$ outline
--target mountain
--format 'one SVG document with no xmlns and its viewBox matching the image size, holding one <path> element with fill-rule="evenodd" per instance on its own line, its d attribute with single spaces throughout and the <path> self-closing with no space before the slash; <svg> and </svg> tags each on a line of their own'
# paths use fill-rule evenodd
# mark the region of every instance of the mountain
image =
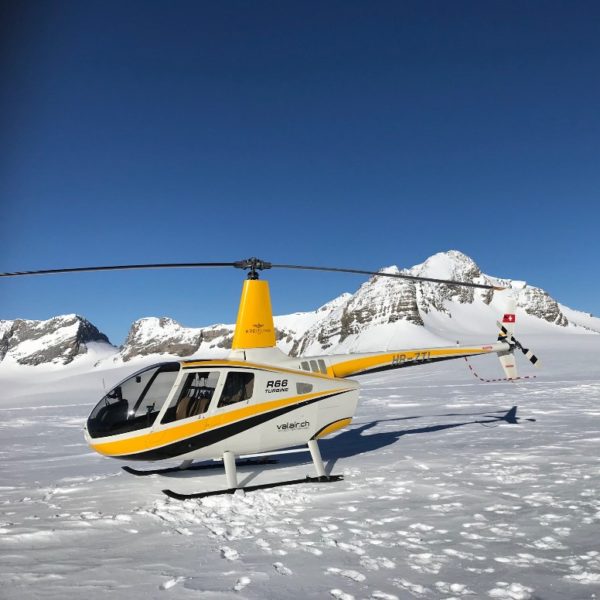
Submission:
<svg viewBox="0 0 600 600">
<path fill-rule="evenodd" d="M 547 328 L 575 330 L 555 300 L 539 288 L 527 286 L 521 282 L 484 275 L 473 260 L 460 252 L 452 250 L 432 256 L 423 263 L 406 270 L 400 270 L 394 266 L 381 270 L 390 273 L 400 273 L 416 276 L 495 285 L 510 288 L 510 293 L 382 277 L 372 277 L 330 315 L 326 322 L 312 327 L 303 334 L 292 349 L 292 354 L 316 354 L 325 352 L 368 351 L 391 348 L 408 337 L 417 339 L 417 344 L 426 344 L 428 340 L 419 341 L 426 332 L 448 340 L 455 340 L 463 334 L 479 334 L 483 331 L 495 332 L 495 323 L 504 309 L 508 293 L 516 295 L 519 317 L 519 331 L 536 330 Z M 596 319 L 597 323 L 596 331 L 600 331 L 600 319 Z"/>
<path fill-rule="evenodd" d="M 221 324 L 200 328 L 185 328 L 171 318 L 142 318 L 134 323 L 120 352 L 120 358 L 125 362 L 141 356 L 167 353 L 179 356 L 222 354 L 231 347 L 234 333 L 234 324 Z M 311 327 L 326 320 L 351 294 L 344 294 L 314 311 L 274 317 L 278 346 L 288 353 L 301 335 Z"/>
<path fill-rule="evenodd" d="M 274 317 L 278 346 L 291 355 L 314 355 L 326 353 L 372 351 L 402 347 L 448 344 L 468 335 L 486 338 L 495 334 L 497 320 L 503 312 L 508 293 L 516 295 L 519 333 L 557 332 L 574 333 L 600 333 L 600 318 L 562 306 L 545 291 L 519 281 L 485 275 L 471 258 L 456 250 L 434 254 L 421 264 L 402 270 L 395 266 L 386 267 L 383 272 L 506 286 L 510 291 L 485 290 L 373 276 L 354 293 L 345 293 L 314 311 Z M 68 315 L 45 321 L 0 321 L 0 361 L 6 357 L 20 364 L 68 363 L 78 356 L 94 351 L 96 357 L 125 362 L 148 356 L 165 354 L 184 357 L 195 355 L 223 355 L 231 346 L 234 324 L 221 324 L 198 328 L 186 328 L 170 318 L 143 318 L 133 323 L 123 346 L 119 349 L 110 346 L 107 337 L 82 317 Z"/>
<path fill-rule="evenodd" d="M 95 349 L 100 354 L 104 354 L 114 348 L 110 343 L 106 335 L 102 333 L 91 323 L 83 317 L 73 314 L 69 314 L 42 321 L 17 319 L 0 321 L 0 361 L 8 360 L 23 365 L 29 365 L 33 366 L 48 363 L 68 364 L 77 357 L 86 354 L 92 345 L 96 345 Z"/>
</svg>

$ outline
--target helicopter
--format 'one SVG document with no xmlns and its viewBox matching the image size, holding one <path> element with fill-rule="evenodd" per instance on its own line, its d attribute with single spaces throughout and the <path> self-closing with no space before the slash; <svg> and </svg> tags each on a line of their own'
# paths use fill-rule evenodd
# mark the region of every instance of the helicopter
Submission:
<svg viewBox="0 0 600 600">
<path fill-rule="evenodd" d="M 180 500 L 288 485 L 316 482 L 323 483 L 339 481 L 344 477 L 326 473 L 317 441 L 350 425 L 358 405 L 360 385 L 354 378 L 378 372 L 486 354 L 497 354 L 507 381 L 519 380 L 514 353 L 519 349 L 535 367 L 541 366 L 537 356 L 514 338 L 516 314 L 514 298 L 508 298 L 506 310 L 498 324 L 498 340 L 482 345 L 433 347 L 376 352 L 300 357 L 290 357 L 277 347 L 268 280 L 259 278 L 259 272 L 273 268 L 349 273 L 500 291 L 507 289 L 500 286 L 415 276 L 406 274 L 342 268 L 274 264 L 254 257 L 242 261 L 215 263 L 172 263 L 69 268 L 0 273 L 0 277 L 120 270 L 234 267 L 248 272 L 243 284 L 231 350 L 225 359 L 207 359 L 171 360 L 148 366 L 128 376 L 106 393 L 91 411 L 83 431 L 88 446 L 102 455 L 124 461 L 157 461 L 178 459 L 180 466 L 149 470 L 122 467 L 130 474 L 142 475 L 208 468 L 213 464 L 194 464 L 195 460 L 223 463 L 227 488 L 185 495 L 169 489 L 162 490 L 169 496 Z M 264 464 L 268 456 L 296 451 L 297 446 L 310 453 L 317 476 L 249 486 L 239 486 L 237 472 L 239 464 Z M 516 406 L 500 419 L 515 422 Z"/>
</svg>

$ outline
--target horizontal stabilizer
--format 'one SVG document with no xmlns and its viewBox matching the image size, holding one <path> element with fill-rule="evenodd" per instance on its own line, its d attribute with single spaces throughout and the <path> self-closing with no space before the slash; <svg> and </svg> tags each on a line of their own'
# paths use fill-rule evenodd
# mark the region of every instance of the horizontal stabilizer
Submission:
<svg viewBox="0 0 600 600">
<path fill-rule="evenodd" d="M 517 406 L 513 406 L 501 419 L 511 424 L 518 424 L 517 416 Z"/>
</svg>

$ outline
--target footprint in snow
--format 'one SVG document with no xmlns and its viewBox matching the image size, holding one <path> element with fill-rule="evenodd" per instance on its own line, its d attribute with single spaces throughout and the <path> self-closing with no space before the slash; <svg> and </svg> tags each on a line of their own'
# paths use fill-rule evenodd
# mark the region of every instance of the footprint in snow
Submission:
<svg viewBox="0 0 600 600">
<path fill-rule="evenodd" d="M 168 590 L 170 589 L 181 582 L 185 580 L 185 577 L 181 577 L 172 578 L 167 581 L 162 583 L 159 587 L 160 590 Z"/>
<path fill-rule="evenodd" d="M 455 596 L 472 595 L 476 594 L 472 590 L 468 589 L 466 585 L 458 583 L 448 583 L 441 581 L 435 583 L 436 588 L 441 592 L 445 594 L 450 594 Z"/>
<path fill-rule="evenodd" d="M 426 596 L 430 594 L 431 590 L 419 584 L 413 583 L 403 578 L 395 579 L 394 578 L 393 583 L 402 589 L 408 592 L 415 597 Z"/>
<path fill-rule="evenodd" d="M 381 568 L 394 569 L 396 565 L 394 562 L 384 557 L 371 558 L 369 557 L 362 557 L 360 560 L 360 565 L 367 569 L 375 571 Z"/>
<path fill-rule="evenodd" d="M 268 542 L 262 538 L 260 538 L 255 541 L 255 544 L 265 552 L 269 554 L 272 554 L 272 550 Z"/>
<path fill-rule="evenodd" d="M 283 563 L 279 562 L 277 562 L 273 564 L 273 566 L 279 575 L 285 575 L 287 576 L 292 574 L 292 570 L 283 565 Z"/>
<path fill-rule="evenodd" d="M 239 558 L 239 554 L 236 550 L 226 546 L 225 546 L 220 549 L 221 555 L 224 558 L 231 561 L 237 560 Z"/>
<path fill-rule="evenodd" d="M 251 579 L 247 576 L 243 576 L 238 579 L 238 580 L 234 587 L 233 586 L 234 591 L 240 591 L 245 588 L 245 587 L 251 583 Z"/>
<path fill-rule="evenodd" d="M 354 596 L 350 594 L 346 593 L 339 589 L 335 588 L 335 589 L 330 590 L 330 595 L 334 597 L 337 600 L 355 600 Z"/>
<path fill-rule="evenodd" d="M 379 591 L 374 591 L 370 597 L 370 600 L 399 600 L 398 596 Z"/>
<path fill-rule="evenodd" d="M 336 546 L 342 550 L 347 552 L 351 552 L 361 556 L 365 554 L 365 550 L 364 550 L 356 545 L 350 544 L 343 542 L 336 542 Z"/>
<path fill-rule="evenodd" d="M 357 582 L 362 582 L 366 580 L 366 576 L 354 570 L 343 570 L 335 567 L 331 567 L 327 569 L 326 573 L 339 575 Z"/>
<path fill-rule="evenodd" d="M 488 591 L 488 595 L 493 598 L 499 598 L 505 600 L 529 600 L 532 598 L 533 588 L 530 588 L 517 583 L 496 582 L 497 588 Z"/>
</svg>

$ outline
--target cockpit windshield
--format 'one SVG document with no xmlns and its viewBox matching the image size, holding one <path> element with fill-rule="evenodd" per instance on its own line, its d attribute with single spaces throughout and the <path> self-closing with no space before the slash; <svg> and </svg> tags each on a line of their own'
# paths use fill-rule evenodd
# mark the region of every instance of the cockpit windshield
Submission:
<svg viewBox="0 0 600 600">
<path fill-rule="evenodd" d="M 87 429 L 90 436 L 94 438 L 125 433 L 149 427 L 153 424 L 170 392 L 177 377 L 181 365 L 177 361 L 153 366 L 137 373 L 122 382 L 105 395 L 93 410 L 87 422 Z"/>
</svg>

